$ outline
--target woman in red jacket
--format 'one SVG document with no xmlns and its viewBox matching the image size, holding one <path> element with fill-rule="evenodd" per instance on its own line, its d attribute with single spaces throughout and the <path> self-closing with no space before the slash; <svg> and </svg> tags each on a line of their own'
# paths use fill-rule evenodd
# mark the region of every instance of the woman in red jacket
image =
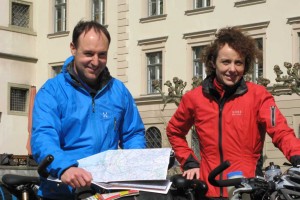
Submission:
<svg viewBox="0 0 300 200">
<path fill-rule="evenodd" d="M 208 181 L 208 176 L 211 171 L 221 163 L 226 160 L 230 161 L 231 165 L 219 178 L 226 179 L 228 173 L 232 171 L 243 171 L 244 177 L 255 177 L 259 159 L 262 151 L 266 132 L 271 137 L 273 142 L 293 164 L 300 163 L 299 159 L 300 151 L 300 140 L 296 138 L 293 130 L 288 125 L 285 118 L 281 113 L 275 103 L 273 96 L 266 90 L 264 86 L 258 85 L 251 82 L 246 82 L 243 77 L 251 68 L 256 60 L 259 56 L 259 52 L 256 47 L 254 39 L 244 34 L 239 30 L 235 28 L 223 28 L 216 34 L 216 38 L 211 45 L 207 48 L 203 58 L 206 66 L 208 77 L 203 81 L 202 85 L 186 93 L 182 98 L 177 110 L 169 122 L 167 128 L 167 135 L 184 172 L 183 175 L 190 179 L 194 177 L 205 181 L 209 186 L 207 196 L 212 199 L 226 199 L 228 196 L 226 189 L 211 186 Z M 199 140 L 200 152 L 201 160 L 199 161 L 192 150 L 188 145 L 185 137 L 190 129 L 194 124 Z"/>
</svg>

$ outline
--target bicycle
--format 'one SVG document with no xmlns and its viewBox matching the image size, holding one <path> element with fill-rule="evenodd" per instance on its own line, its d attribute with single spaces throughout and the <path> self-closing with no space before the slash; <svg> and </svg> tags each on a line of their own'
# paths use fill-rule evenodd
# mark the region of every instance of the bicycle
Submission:
<svg viewBox="0 0 300 200">
<path fill-rule="evenodd" d="M 41 198 L 37 197 L 36 193 L 38 189 L 38 185 L 40 184 L 40 180 L 39 177 L 31 176 L 27 176 L 12 174 L 4 174 L 2 178 L 2 184 L 3 182 L 5 188 L 18 199 L 25 200 L 38 200 Z M 43 177 L 47 178 L 49 174 L 48 175 L 47 169 L 46 171 L 47 166 L 51 164 L 54 158 L 52 155 L 48 155 L 38 166 L 37 170 L 39 175 Z"/>
<path fill-rule="evenodd" d="M 208 187 L 206 183 L 202 181 L 196 179 L 190 180 L 187 179 L 180 174 L 176 174 L 178 175 L 173 175 L 170 179 L 172 183 L 170 190 L 171 196 L 172 194 L 173 199 L 182 199 L 193 200 L 205 198 L 205 196 L 208 190 Z"/>
<path fill-rule="evenodd" d="M 188 180 L 184 178 L 181 174 L 176 174 L 178 175 L 174 175 L 169 179 L 173 182 L 169 193 L 165 195 L 143 192 L 141 191 L 139 196 L 136 198 L 142 200 L 146 199 L 150 199 L 173 200 L 182 199 L 193 200 L 198 199 L 206 194 L 207 190 L 207 185 L 203 182 L 199 180 Z M 23 200 L 41 200 L 41 198 L 37 196 L 37 192 L 40 181 L 40 177 L 18 175 L 12 174 L 6 174 L 2 176 L 2 181 L 6 189 L 18 199 Z M 92 186 L 90 187 L 81 188 L 76 190 L 75 199 L 89 199 L 95 195 L 97 189 Z M 52 155 L 49 155 L 41 162 L 37 169 L 38 173 L 41 177 L 47 178 L 49 175 L 46 170 L 47 166 L 55 159 Z M 171 153 L 168 167 L 169 169 L 174 165 L 175 161 L 175 157 L 174 153 Z M 110 192 L 104 190 L 101 192 Z M 129 197 L 124 197 L 125 199 Z"/>
<path fill-rule="evenodd" d="M 221 187 L 235 186 L 236 188 L 233 193 L 234 198 L 238 199 L 242 199 L 242 194 L 250 194 L 251 199 L 274 200 L 300 200 L 300 166 L 294 167 L 290 164 L 284 163 L 287 165 L 292 166 L 282 174 L 274 176 L 272 180 L 267 181 L 264 177 L 240 178 L 229 179 L 225 180 L 216 180 L 216 176 L 221 173 L 230 166 L 230 161 L 225 161 L 213 170 L 209 175 L 208 179 L 210 183 L 214 186 Z"/>
</svg>

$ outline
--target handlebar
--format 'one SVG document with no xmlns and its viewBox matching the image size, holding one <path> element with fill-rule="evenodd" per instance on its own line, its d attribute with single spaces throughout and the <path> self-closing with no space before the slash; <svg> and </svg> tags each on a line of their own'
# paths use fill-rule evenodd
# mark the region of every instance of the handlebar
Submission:
<svg viewBox="0 0 300 200">
<path fill-rule="evenodd" d="M 241 184 L 245 179 L 243 178 L 238 178 L 223 180 L 216 180 L 216 176 L 218 175 L 230 166 L 230 162 L 228 161 L 226 161 L 222 163 L 217 167 L 213 170 L 211 172 L 208 177 L 208 179 L 211 185 L 219 187 L 236 186 Z"/>
<path fill-rule="evenodd" d="M 38 173 L 41 177 L 46 178 L 50 175 L 49 174 L 47 171 L 47 167 L 51 164 L 54 159 L 54 157 L 50 154 L 46 156 L 38 166 L 38 170 L 37 168 Z"/>
<path fill-rule="evenodd" d="M 170 179 L 172 183 L 172 187 L 176 189 L 177 193 L 182 194 L 180 193 L 184 193 L 190 200 L 200 199 L 204 198 L 208 190 L 208 187 L 206 183 L 197 179 L 193 179 L 191 180 L 187 179 L 181 174 L 175 174 L 177 175 L 173 175 Z"/>
</svg>

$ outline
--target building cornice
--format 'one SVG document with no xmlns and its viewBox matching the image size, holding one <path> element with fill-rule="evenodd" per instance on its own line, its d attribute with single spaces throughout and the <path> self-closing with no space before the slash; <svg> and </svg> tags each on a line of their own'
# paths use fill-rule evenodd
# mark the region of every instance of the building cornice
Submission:
<svg viewBox="0 0 300 200">
<path fill-rule="evenodd" d="M 37 63 L 38 59 L 33 57 L 29 57 L 15 54 L 4 53 L 0 52 L 0 58 L 2 58 L 21 61 L 25 62 L 36 63 Z"/>
</svg>

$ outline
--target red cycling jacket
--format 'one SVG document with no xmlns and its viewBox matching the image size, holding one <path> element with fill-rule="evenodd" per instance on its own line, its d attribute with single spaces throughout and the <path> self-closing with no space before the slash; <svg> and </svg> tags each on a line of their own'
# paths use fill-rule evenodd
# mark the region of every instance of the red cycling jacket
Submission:
<svg viewBox="0 0 300 200">
<path fill-rule="evenodd" d="M 265 138 L 266 131 L 272 139 L 273 144 L 281 150 L 288 160 L 292 155 L 300 155 L 300 140 L 296 138 L 293 130 L 289 127 L 285 118 L 281 113 L 275 103 L 273 96 L 262 86 L 250 82 L 246 82 L 242 79 L 236 88 L 226 91 L 223 98 L 219 100 L 220 96 L 213 84 L 213 78 L 209 77 L 204 80 L 202 85 L 186 93 L 182 98 L 177 110 L 169 122 L 167 128 L 167 135 L 176 155 L 177 160 L 179 161 L 183 170 L 199 167 L 200 162 L 200 179 L 205 181 L 209 187 L 207 197 L 228 197 L 227 190 L 210 185 L 208 181 L 208 176 L 210 172 L 222 162 L 226 160 L 230 161 L 231 166 L 217 178 L 226 180 L 228 172 L 237 171 L 243 171 L 244 177 L 254 177 L 259 158 L 260 158 Z M 199 140 L 201 161 L 198 161 L 193 151 L 189 147 L 185 137 L 191 128 L 194 124 Z"/>
</svg>

